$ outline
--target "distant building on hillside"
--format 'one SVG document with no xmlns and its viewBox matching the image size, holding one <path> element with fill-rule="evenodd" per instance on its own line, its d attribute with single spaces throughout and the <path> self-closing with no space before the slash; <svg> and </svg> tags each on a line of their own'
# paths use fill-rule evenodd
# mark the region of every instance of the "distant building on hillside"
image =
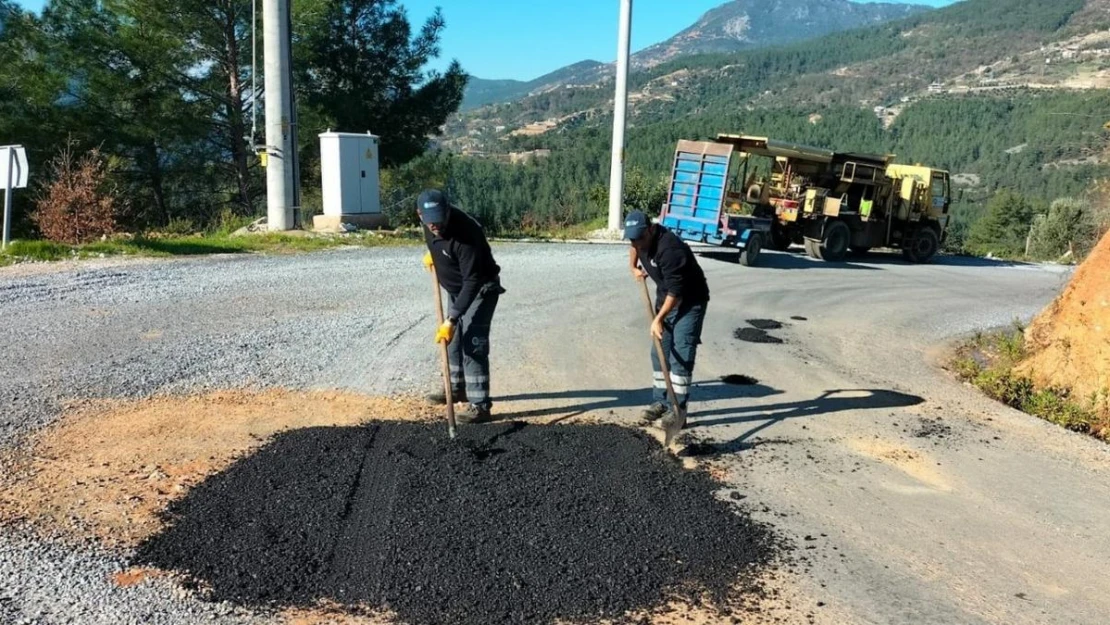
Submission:
<svg viewBox="0 0 1110 625">
<path fill-rule="evenodd" d="M 549 157 L 552 152 L 550 149 L 537 149 L 533 150 L 520 152 L 510 152 L 509 157 L 510 163 L 515 164 L 527 163 L 535 160 Z"/>
</svg>

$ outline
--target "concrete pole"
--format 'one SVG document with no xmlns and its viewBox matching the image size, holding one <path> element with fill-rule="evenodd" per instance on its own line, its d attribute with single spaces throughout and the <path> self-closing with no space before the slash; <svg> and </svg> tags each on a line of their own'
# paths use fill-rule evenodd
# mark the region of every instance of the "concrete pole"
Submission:
<svg viewBox="0 0 1110 625">
<path fill-rule="evenodd" d="M 269 231 L 283 231 L 293 228 L 295 144 L 295 128 L 291 102 L 289 14 L 290 10 L 290 0 L 264 0 L 263 11 L 265 102 L 266 141 L 268 154 L 266 171 L 267 177 L 267 225 Z"/>
<path fill-rule="evenodd" d="M 615 84 L 614 119 L 612 147 L 608 229 L 615 232 L 621 230 L 624 183 L 624 157 L 627 101 L 627 82 L 630 51 L 630 40 L 632 0 L 620 0 L 620 17 L 618 41 L 618 53 Z"/>
</svg>

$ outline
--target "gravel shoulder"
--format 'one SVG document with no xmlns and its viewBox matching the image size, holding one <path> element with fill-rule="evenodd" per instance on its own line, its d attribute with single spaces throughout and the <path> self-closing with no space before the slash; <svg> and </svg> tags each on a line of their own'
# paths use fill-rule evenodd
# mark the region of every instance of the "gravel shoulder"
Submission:
<svg viewBox="0 0 1110 625">
<path fill-rule="evenodd" d="M 744 495 L 744 504 L 798 545 L 797 586 L 783 592 L 796 598 L 784 618 L 797 623 L 1099 623 L 1110 611 L 1109 538 L 1101 529 L 1110 513 L 1110 452 L 1106 446 L 996 405 L 937 370 L 927 358 L 930 348 L 952 337 L 1031 318 L 1061 290 L 1068 277 L 1067 269 L 944 258 L 928 266 L 912 266 L 883 255 L 834 266 L 790 254 L 767 253 L 762 267 L 746 268 L 711 254 L 701 258 L 713 291 L 697 368 L 690 451 Z M 72 268 L 0 273 L 0 343 L 5 346 L 4 376 L 0 376 L 0 446 L 15 449 L 58 418 L 73 401 L 138 399 L 236 389 L 284 388 L 393 396 L 430 391 L 438 383 L 430 277 L 421 270 L 418 249 L 338 250 L 288 257 L 243 256 L 76 265 Z M 501 300 L 492 337 L 495 413 L 532 422 L 591 420 L 631 422 L 648 397 L 650 343 L 640 294 L 625 269 L 626 253 L 621 246 L 497 243 L 495 248 L 508 292 Z M 75 548 L 0 527 L 0 620 L 6 623 L 281 622 L 195 601 L 161 578 L 122 587 L 110 579 L 127 568 L 127 553 L 91 545 Z M 766 332 L 784 343 L 751 343 L 734 337 L 755 318 L 784 324 Z M 756 384 L 723 384 L 727 375 L 749 375 Z"/>
</svg>

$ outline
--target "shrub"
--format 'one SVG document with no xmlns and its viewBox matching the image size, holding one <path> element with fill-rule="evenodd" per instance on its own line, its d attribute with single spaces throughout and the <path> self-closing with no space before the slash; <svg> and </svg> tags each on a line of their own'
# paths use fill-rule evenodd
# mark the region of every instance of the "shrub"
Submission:
<svg viewBox="0 0 1110 625">
<path fill-rule="evenodd" d="M 1030 255 L 1035 258 L 1049 260 L 1058 259 L 1070 251 L 1077 256 L 1084 256 L 1093 246 L 1096 229 L 1094 210 L 1091 203 L 1083 199 L 1069 198 L 1061 198 L 1052 203 L 1047 214 L 1038 216 L 1033 225 L 1030 235 Z"/>
<path fill-rule="evenodd" d="M 238 214 L 230 208 L 225 207 L 218 213 L 216 217 L 211 223 L 209 229 L 210 234 L 227 236 L 242 228 L 251 224 L 255 219 L 248 216 L 243 216 Z"/>
<path fill-rule="evenodd" d="M 115 232 L 117 215 L 122 211 L 123 204 L 111 179 L 107 159 L 98 149 L 91 150 L 76 160 L 69 142 L 48 165 L 48 182 L 39 192 L 31 218 L 44 236 L 51 241 L 75 245 L 89 242 Z"/>
<path fill-rule="evenodd" d="M 187 218 L 173 218 L 163 230 L 164 234 L 175 236 L 186 236 L 194 234 L 197 230 L 193 221 Z"/>
</svg>

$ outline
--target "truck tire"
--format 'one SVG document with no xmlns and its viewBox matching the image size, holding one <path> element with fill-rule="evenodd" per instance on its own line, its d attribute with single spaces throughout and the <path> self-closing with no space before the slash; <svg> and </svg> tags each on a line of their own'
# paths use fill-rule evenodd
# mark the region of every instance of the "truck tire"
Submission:
<svg viewBox="0 0 1110 625">
<path fill-rule="evenodd" d="M 939 238 L 935 230 L 929 227 L 924 227 L 917 231 L 904 252 L 905 257 L 913 263 L 925 263 L 931 260 L 935 255 L 939 249 Z"/>
<path fill-rule="evenodd" d="M 762 249 L 762 235 L 753 232 L 745 248 L 741 250 L 738 256 L 738 260 L 739 264 L 749 267 L 754 266 Z"/>
<path fill-rule="evenodd" d="M 830 262 L 841 262 L 847 254 L 851 238 L 851 232 L 847 224 L 842 221 L 836 220 L 828 223 L 819 246 L 820 259 Z"/>
<path fill-rule="evenodd" d="M 773 226 L 770 235 L 770 243 L 769 247 L 777 251 L 787 251 L 790 247 L 792 242 L 790 233 L 782 230 L 781 228 Z"/>
<path fill-rule="evenodd" d="M 821 260 L 820 251 L 819 247 L 820 243 L 818 240 L 805 237 L 803 241 L 804 248 L 808 256 L 817 260 Z"/>
</svg>

